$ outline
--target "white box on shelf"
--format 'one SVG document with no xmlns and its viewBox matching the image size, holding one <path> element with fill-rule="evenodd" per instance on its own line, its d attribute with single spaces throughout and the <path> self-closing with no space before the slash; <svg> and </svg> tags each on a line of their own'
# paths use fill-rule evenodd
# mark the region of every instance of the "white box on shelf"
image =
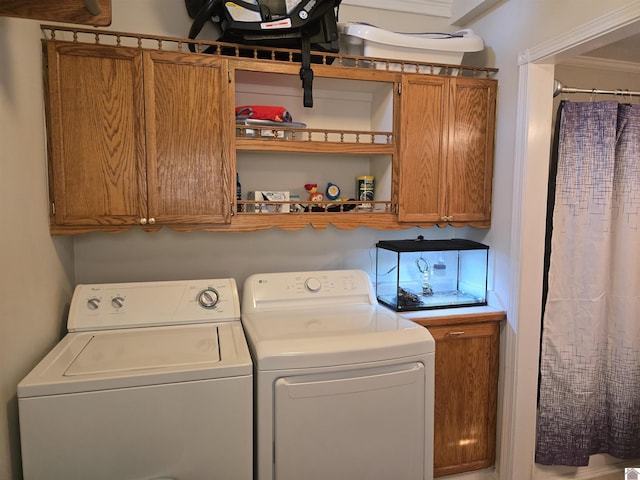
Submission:
<svg viewBox="0 0 640 480">
<path fill-rule="evenodd" d="M 290 193 L 287 191 L 252 191 L 248 193 L 247 200 L 254 201 L 263 201 L 266 203 L 260 204 L 251 204 L 245 205 L 245 211 L 259 213 L 263 212 L 274 213 L 290 213 L 290 203 L 272 203 L 275 202 L 288 202 L 290 199 Z"/>
</svg>

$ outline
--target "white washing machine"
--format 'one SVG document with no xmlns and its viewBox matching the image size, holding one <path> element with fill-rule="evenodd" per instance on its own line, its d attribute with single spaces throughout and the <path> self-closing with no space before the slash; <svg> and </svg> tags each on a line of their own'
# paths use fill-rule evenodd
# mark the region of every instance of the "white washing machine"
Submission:
<svg viewBox="0 0 640 480">
<path fill-rule="evenodd" d="M 206 479 L 251 480 L 253 473 L 252 363 L 240 321 L 239 299 L 235 281 L 231 279 L 84 285 L 77 286 L 72 299 L 68 321 L 68 333 L 17 387 L 24 480 L 149 480 L 153 479 L 200 480 Z"/>
<path fill-rule="evenodd" d="M 434 341 L 427 330 L 379 305 L 367 274 L 359 269 L 313 272 L 273 273 L 252 275 L 245 282 L 242 303 L 242 321 L 254 362 L 256 433 L 256 472 L 258 480 L 432 480 L 433 462 Z"/>
</svg>

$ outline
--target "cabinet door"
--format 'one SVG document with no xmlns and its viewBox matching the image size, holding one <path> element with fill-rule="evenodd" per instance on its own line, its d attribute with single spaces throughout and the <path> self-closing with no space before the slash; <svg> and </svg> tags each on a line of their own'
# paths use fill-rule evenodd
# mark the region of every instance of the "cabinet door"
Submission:
<svg viewBox="0 0 640 480">
<path fill-rule="evenodd" d="M 416 75 L 403 75 L 402 85 L 401 106 L 400 143 L 399 147 L 400 161 L 398 189 L 398 218 L 401 222 L 424 223 L 435 223 L 441 220 L 445 193 L 442 187 L 443 169 L 443 160 L 446 156 L 447 143 L 448 93 L 446 77 Z"/>
<path fill-rule="evenodd" d="M 168 52 L 145 52 L 144 73 L 147 153 L 147 170 L 149 201 L 149 223 L 164 224 L 198 224 L 229 223 L 231 213 L 231 150 L 234 145 L 229 131 L 233 116 L 228 107 L 228 80 L 225 60 L 204 55 L 187 55 Z"/>
<path fill-rule="evenodd" d="M 48 43 L 45 52 L 48 132 L 49 164 L 52 187 L 53 223 L 66 226 L 101 225 L 132 225 L 138 223 L 142 212 L 146 212 L 146 181 L 144 171 L 144 113 L 142 83 L 142 59 L 140 50 L 119 47 L 76 45 Z"/>
<path fill-rule="evenodd" d="M 445 211 L 450 223 L 464 222 L 468 224 L 490 222 L 491 214 L 492 175 L 494 149 L 494 138 L 496 82 L 491 80 L 452 77 L 450 81 L 449 132 L 446 166 L 446 195 Z"/>
<path fill-rule="evenodd" d="M 485 468 L 495 464 L 495 445 L 499 327 L 497 322 L 428 327 L 436 342 L 435 371 L 434 474 L 436 477 Z"/>
</svg>

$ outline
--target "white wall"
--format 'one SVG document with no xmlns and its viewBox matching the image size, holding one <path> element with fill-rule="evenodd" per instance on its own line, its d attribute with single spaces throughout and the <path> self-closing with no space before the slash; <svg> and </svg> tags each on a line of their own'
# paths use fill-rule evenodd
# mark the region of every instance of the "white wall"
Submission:
<svg viewBox="0 0 640 480">
<path fill-rule="evenodd" d="M 0 402 L 4 407 L 0 416 L 0 479 L 21 479 L 18 415 L 16 385 L 59 339 L 64 332 L 66 313 L 77 270 L 78 281 L 90 282 L 190 278 L 210 276 L 238 276 L 240 280 L 249 273 L 261 270 L 289 270 L 304 268 L 360 267 L 370 270 L 369 249 L 378 239 L 415 237 L 419 232 L 376 232 L 360 228 L 351 232 L 338 232 L 331 228 L 323 232 L 306 231 L 287 233 L 277 230 L 247 234 L 177 234 L 168 230 L 149 235 L 136 231 L 118 235 L 87 235 L 75 239 L 76 258 L 74 263 L 74 239 L 70 237 L 50 237 L 48 230 L 48 204 L 40 38 L 40 22 L 0 17 L 0 222 L 2 229 L 0 237 Z M 182 0 L 113 0 L 113 30 L 186 36 L 190 23 Z M 445 19 L 370 10 L 344 6 L 341 12 L 341 20 L 356 19 L 376 23 L 385 28 L 451 30 Z M 451 229 L 433 230 L 434 235 L 446 238 L 453 235 Z"/>
<path fill-rule="evenodd" d="M 540 241 L 544 239 L 544 218 L 552 109 L 553 58 L 549 60 L 550 66 L 533 66 L 529 69 L 518 67 L 519 63 L 526 66 L 528 50 L 561 38 L 570 45 L 574 29 L 592 23 L 597 27 L 601 19 L 620 9 L 639 3 L 621 0 L 604 3 L 596 0 L 558 2 L 553 0 L 508 0 L 498 5 L 469 26 L 484 38 L 489 50 L 488 56 L 499 69 L 498 125 L 495 186 L 514 185 L 503 197 L 499 188 L 494 189 L 494 218 L 502 216 L 503 200 L 513 206 L 511 238 L 510 273 L 505 277 L 512 283 L 507 326 L 503 333 L 503 347 L 506 351 L 501 372 L 504 388 L 499 459 L 500 478 L 536 479 L 549 478 L 593 478 L 606 472 L 620 471 L 620 468 L 601 467 L 610 461 L 599 457 L 592 460 L 593 468 L 582 469 L 550 467 L 542 469 L 533 464 L 534 455 L 536 394 L 542 260 Z M 493 238 L 498 232 L 492 228 L 488 242 L 498 251 L 503 239 Z M 529 90 L 519 91 L 519 85 L 527 86 L 527 79 L 530 75 L 544 81 L 529 86 Z M 528 125 L 528 131 L 518 131 L 519 125 Z M 529 155 L 520 156 L 522 150 Z M 527 115 L 535 120 L 528 122 Z"/>
<path fill-rule="evenodd" d="M 0 223 L 2 230 L 0 238 L 0 403 L 3 407 L 0 416 L 0 479 L 21 479 L 16 390 L 16 385 L 58 340 L 63 330 L 65 313 L 73 281 L 72 266 L 72 239 L 51 239 L 48 230 L 48 209 L 40 41 L 39 23 L 27 20 L 0 18 Z"/>
<path fill-rule="evenodd" d="M 165 230 L 150 235 L 137 230 L 117 235 L 92 234 L 70 238 L 50 238 L 47 229 L 47 203 L 38 22 L 0 18 L 0 98 L 1 104 L 0 219 L 4 227 L 0 242 L 2 260 L 0 338 L 2 368 L 0 387 L 7 414 L 0 419 L 0 478 L 19 478 L 19 463 L 15 385 L 59 337 L 73 279 L 71 264 L 79 282 L 143 280 L 233 275 L 241 282 L 250 272 L 341 267 L 357 267 L 371 271 L 370 250 L 378 239 L 409 238 L 421 234 L 428 238 L 463 236 L 486 242 L 492 247 L 493 283 L 497 295 L 507 307 L 515 297 L 511 289 L 512 274 L 529 252 L 519 252 L 511 258 L 512 242 L 512 209 L 523 181 L 513 173 L 528 170 L 515 163 L 518 85 L 518 53 L 619 7 L 638 2 L 586 0 L 505 0 L 470 25 L 484 38 L 488 49 L 474 59 L 465 58 L 465 62 L 500 67 L 493 211 L 493 224 L 490 230 L 437 229 L 382 232 L 362 228 L 345 232 L 331 228 L 321 231 L 282 232 L 276 229 L 264 232 L 228 234 L 202 232 L 182 234 Z M 500 477 L 506 480 L 534 478 L 531 420 L 535 415 L 534 387 L 538 367 L 528 358 L 517 364 L 517 342 L 538 342 L 535 337 L 518 338 L 524 327 L 540 320 L 510 308 L 508 324 L 504 327 L 501 367 L 501 432 L 510 434 L 502 437 L 499 462 L 514 449 L 504 442 L 515 443 L 513 475 L 504 471 Z M 113 0 L 113 30 L 185 36 L 190 24 L 182 0 Z M 443 19 L 342 6 L 340 20 L 363 20 L 393 30 L 453 30 Z M 545 202 L 546 191 L 527 192 L 531 202 Z M 539 288 L 536 278 L 531 285 L 524 278 L 519 291 Z M 491 471 L 463 477 L 492 478 Z"/>
<path fill-rule="evenodd" d="M 78 283 L 227 276 L 235 277 L 240 287 L 248 274 L 262 271 L 288 271 L 304 269 L 347 268 L 362 268 L 373 274 L 374 268 L 371 263 L 372 248 L 379 239 L 415 238 L 419 233 L 428 238 L 450 238 L 454 236 L 469 236 L 469 229 L 437 228 L 426 230 L 415 229 L 389 232 L 361 228 L 351 231 L 343 231 L 330 227 L 322 232 L 309 228 L 296 232 L 284 232 L 278 229 L 252 233 L 212 233 L 208 232 L 176 233 L 166 229 L 151 235 L 138 230 L 115 235 L 94 234 L 78 236 L 75 240 L 75 266 Z M 113 0 L 113 30 L 179 36 L 186 36 L 191 22 L 186 12 L 183 0 L 139 0 L 135 2 Z M 447 19 L 342 5 L 340 9 L 340 21 L 365 21 L 388 29 L 410 31 L 452 31 Z"/>
<path fill-rule="evenodd" d="M 164 34 L 173 36 L 186 37 L 191 25 L 191 20 L 188 16 L 184 0 L 137 0 L 133 2 L 125 0 L 112 0 L 113 20 L 109 29 L 128 32 L 155 34 Z M 344 4 L 339 7 L 339 22 L 362 21 L 374 24 L 382 28 L 400 31 L 452 31 L 457 28 L 450 26 L 448 19 L 444 18 L 359 7 Z"/>
</svg>

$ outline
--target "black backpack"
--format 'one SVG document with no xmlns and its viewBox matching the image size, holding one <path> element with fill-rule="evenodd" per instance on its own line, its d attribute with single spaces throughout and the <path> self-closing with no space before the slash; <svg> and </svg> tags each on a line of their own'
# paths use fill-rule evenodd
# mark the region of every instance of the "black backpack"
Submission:
<svg viewBox="0 0 640 480">
<path fill-rule="evenodd" d="M 337 9 L 342 0 L 185 0 L 189 16 L 194 20 L 189 33 L 189 39 L 195 39 L 206 23 L 210 21 L 219 26 L 222 33 L 218 40 L 224 42 L 280 48 L 293 48 L 301 50 L 301 63 L 300 76 L 304 93 L 304 107 L 313 107 L 312 89 L 313 73 L 310 65 L 313 60 L 310 50 L 332 53 L 339 53 L 339 37 L 337 23 Z M 190 51 L 195 51 L 195 44 L 189 44 Z M 209 53 L 214 49 L 210 47 L 203 52 Z M 333 59 L 329 56 L 326 63 L 331 63 Z M 245 54 L 252 55 L 252 51 Z"/>
</svg>

